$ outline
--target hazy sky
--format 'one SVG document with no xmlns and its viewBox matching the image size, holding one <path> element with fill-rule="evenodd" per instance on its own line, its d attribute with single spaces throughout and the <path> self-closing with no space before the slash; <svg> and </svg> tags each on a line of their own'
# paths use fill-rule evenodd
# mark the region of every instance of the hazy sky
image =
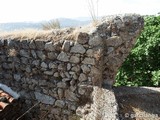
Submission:
<svg viewBox="0 0 160 120">
<path fill-rule="evenodd" d="M 8 22 L 29 21 L 36 21 L 47 20 L 62 17 L 68 18 L 85 17 L 90 16 L 87 5 L 87 0 L 1 0 L 0 3 L 0 23 L 4 22 Z M 160 0 L 98 0 L 99 6 L 99 16 L 114 14 L 132 13 L 147 14 L 157 14 L 160 10 Z M 97 0 L 93 0 L 95 4 Z"/>
</svg>

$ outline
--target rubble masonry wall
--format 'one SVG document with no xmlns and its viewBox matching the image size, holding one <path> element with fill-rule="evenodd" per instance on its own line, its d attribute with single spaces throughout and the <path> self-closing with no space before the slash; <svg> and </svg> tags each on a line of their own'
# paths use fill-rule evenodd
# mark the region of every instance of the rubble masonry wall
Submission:
<svg viewBox="0 0 160 120">
<path fill-rule="evenodd" d="M 68 28 L 60 30 L 54 30 L 45 33 L 42 37 L 38 36 L 31 38 L 22 36 L 17 38 L 13 35 L 9 35 L 4 37 L 0 37 L 0 82 L 7 85 L 20 94 L 25 101 L 25 110 L 26 110 L 38 102 L 41 102 L 27 115 L 32 118 L 48 120 L 51 119 L 62 120 L 75 119 L 76 115 L 76 109 L 80 106 L 92 101 L 92 97 L 91 95 L 93 86 L 113 85 L 115 80 L 114 80 L 118 69 L 128 55 L 143 27 L 143 17 L 134 14 L 130 15 L 118 16 L 112 16 L 104 18 L 95 25 L 86 26 L 81 28 Z"/>
</svg>

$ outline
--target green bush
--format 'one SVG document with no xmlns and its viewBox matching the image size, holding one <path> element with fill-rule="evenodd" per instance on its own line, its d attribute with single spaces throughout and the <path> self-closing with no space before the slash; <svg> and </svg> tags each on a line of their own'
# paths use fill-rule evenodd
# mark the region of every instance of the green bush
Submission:
<svg viewBox="0 0 160 120">
<path fill-rule="evenodd" d="M 145 23 L 143 32 L 141 34 L 137 40 L 135 47 L 132 50 L 130 54 L 125 61 L 119 70 L 119 72 L 117 73 L 115 86 L 156 86 L 160 86 L 160 16 L 145 16 Z"/>
</svg>

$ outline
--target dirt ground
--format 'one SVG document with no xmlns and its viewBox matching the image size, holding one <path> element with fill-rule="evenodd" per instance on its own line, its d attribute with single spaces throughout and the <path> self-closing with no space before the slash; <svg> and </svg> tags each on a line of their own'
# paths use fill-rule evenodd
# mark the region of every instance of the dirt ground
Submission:
<svg viewBox="0 0 160 120">
<path fill-rule="evenodd" d="M 119 109 L 119 116 L 120 120 L 160 120 L 160 88 L 146 87 L 118 87 L 114 88 L 115 95 L 118 103 Z"/>
</svg>

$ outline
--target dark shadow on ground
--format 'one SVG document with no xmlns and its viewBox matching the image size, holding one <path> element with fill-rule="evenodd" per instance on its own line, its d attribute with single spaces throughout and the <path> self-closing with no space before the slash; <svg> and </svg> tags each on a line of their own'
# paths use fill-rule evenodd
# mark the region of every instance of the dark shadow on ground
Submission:
<svg viewBox="0 0 160 120">
<path fill-rule="evenodd" d="M 119 109 L 119 114 L 120 120 L 160 120 L 160 88 L 148 87 L 114 87 L 114 92 L 118 103 Z"/>
</svg>

